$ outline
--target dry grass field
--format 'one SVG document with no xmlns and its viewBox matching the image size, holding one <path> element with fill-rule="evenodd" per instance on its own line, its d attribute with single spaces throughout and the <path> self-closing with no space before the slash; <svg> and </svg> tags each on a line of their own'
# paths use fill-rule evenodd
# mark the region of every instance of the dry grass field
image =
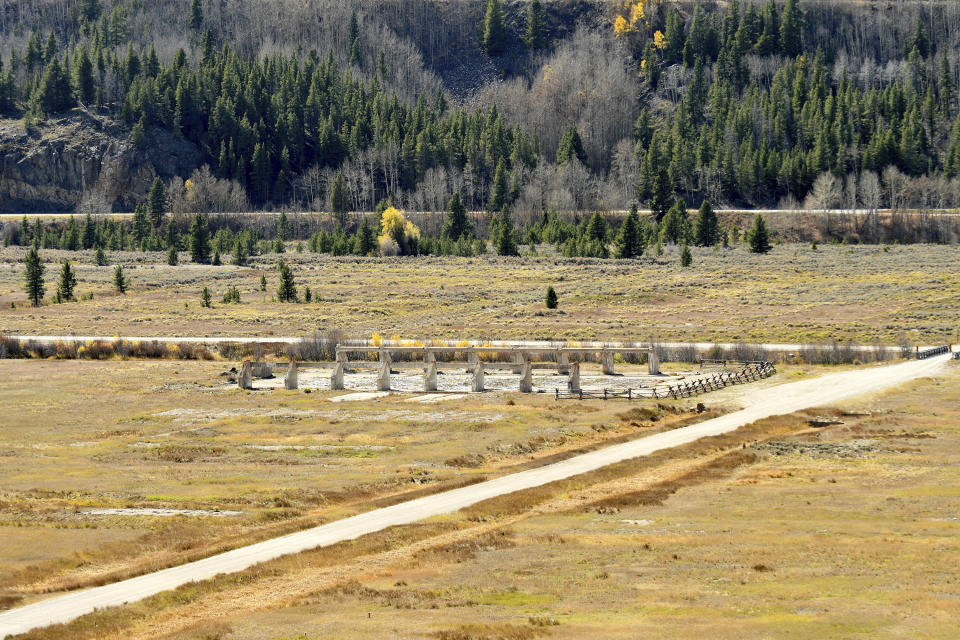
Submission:
<svg viewBox="0 0 960 640">
<path fill-rule="evenodd" d="M 167 267 L 165 254 L 111 253 L 109 262 L 123 264 L 133 287 L 125 297 L 113 293 L 112 266 L 95 267 L 92 252 L 41 251 L 47 261 L 48 296 L 54 294 L 59 259 L 80 255 L 78 294 L 94 293 L 93 300 L 31 308 L 22 289 L 22 250 L 13 246 L 0 250 L 0 332 L 88 335 L 185 335 L 300 336 L 319 329 L 341 328 L 351 337 L 368 337 L 374 332 L 408 338 L 489 339 L 532 338 L 806 342 L 841 340 L 895 343 L 901 339 L 931 343 L 956 340 L 955 320 L 960 310 L 960 271 L 956 270 L 957 247 L 930 245 L 891 246 L 821 245 L 815 252 L 807 245 L 783 244 L 763 256 L 750 254 L 742 244 L 730 250 L 694 249 L 693 267 L 680 269 L 676 248 L 668 248 L 662 259 L 648 256 L 631 262 L 557 258 L 548 256 L 513 258 L 335 258 L 304 253 L 259 256 L 246 268 L 190 265 Z M 272 301 L 278 282 L 275 264 L 280 257 L 292 264 L 298 287 L 310 286 L 314 300 L 308 304 L 281 304 Z M 543 300 L 547 285 L 555 286 L 561 302 L 558 311 L 545 310 Z M 241 304 L 218 302 L 230 286 L 239 287 Z M 200 289 L 208 285 L 213 295 L 213 309 L 200 307 Z M 260 273 L 267 274 L 267 292 L 259 292 Z"/>
<path fill-rule="evenodd" d="M 704 417 L 687 411 L 695 402 L 665 402 L 624 418 L 626 403 L 556 403 L 551 396 L 492 392 L 425 404 L 408 402 L 410 394 L 357 402 L 330 403 L 327 399 L 345 392 L 241 391 L 220 375 L 229 365 L 221 362 L 144 361 L 0 360 L 5 402 L 15 409 L 0 416 L 0 609 L 35 598 L 37 594 L 99 583 L 204 556 L 247 542 L 310 526 L 427 492 L 474 482 L 519 466 L 537 464 L 560 455 L 674 427 Z M 175 509 L 189 513 L 170 516 L 137 509 Z M 711 407 L 730 401 L 740 387 L 726 391 Z M 120 513 L 89 513 L 101 509 L 120 509 Z"/>
<path fill-rule="evenodd" d="M 859 398 L 839 407 L 768 419 L 729 434 L 609 467 L 584 476 L 488 501 L 460 512 L 267 563 L 237 575 L 222 577 L 25 636 L 32 639 L 135 638 L 251 640 L 256 639 L 423 638 L 468 640 L 486 638 L 690 638 L 953 638 L 960 615 L 960 583 L 954 569 L 960 562 L 960 493 L 957 489 L 960 454 L 960 366 L 951 362 L 941 374 L 877 396 Z M 619 434 L 644 424 L 646 406 L 596 402 L 560 412 L 578 425 L 609 424 Z M 511 396 L 495 410 L 551 413 L 553 402 Z M 810 419 L 831 418 L 835 425 L 811 427 Z M 816 371 L 795 370 L 786 374 L 796 378 Z M 186 475 L 199 465 L 184 462 Z M 667 413 L 661 421 L 686 419 Z"/>
</svg>

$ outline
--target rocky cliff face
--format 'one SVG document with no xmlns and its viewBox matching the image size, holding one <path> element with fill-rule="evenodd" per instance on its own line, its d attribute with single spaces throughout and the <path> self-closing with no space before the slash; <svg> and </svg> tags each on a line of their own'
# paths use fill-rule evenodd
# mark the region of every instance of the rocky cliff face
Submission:
<svg viewBox="0 0 960 640">
<path fill-rule="evenodd" d="M 74 211 L 81 202 L 96 203 L 96 208 L 112 208 L 116 210 L 132 210 L 136 203 L 143 201 L 152 182 L 157 175 L 167 179 L 175 175 L 187 176 L 197 165 L 201 156 L 196 146 L 156 127 L 148 132 L 145 144 L 139 149 L 131 143 L 129 129 L 113 120 L 76 109 L 69 115 L 50 119 L 26 130 L 21 121 L 0 120 L 0 212 L 13 213 Z"/>
</svg>

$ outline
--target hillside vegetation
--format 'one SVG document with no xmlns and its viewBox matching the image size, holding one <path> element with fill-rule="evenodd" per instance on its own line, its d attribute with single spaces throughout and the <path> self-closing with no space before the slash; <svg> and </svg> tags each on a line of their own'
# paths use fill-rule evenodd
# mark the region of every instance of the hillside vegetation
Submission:
<svg viewBox="0 0 960 640">
<path fill-rule="evenodd" d="M 960 202 L 960 130 L 957 71 L 960 54 L 960 6 L 954 3 L 717 2 L 619 1 L 428 1 L 238 0 L 228 3 L 194 0 L 146 3 L 123 0 L 13 0 L 0 9 L 0 111 L 24 121 L 28 129 L 77 108 L 113 117 L 129 129 L 129 143 L 143 149 L 156 128 L 181 136 L 200 150 L 196 168 L 205 165 L 216 178 L 236 183 L 252 207 L 371 210 L 388 198 L 400 208 L 442 211 L 455 191 L 471 210 L 576 211 L 647 205 L 659 220 L 679 195 L 687 202 L 759 206 L 943 208 Z M 95 171 L 98 180 L 70 190 L 75 201 L 113 191 Z M 107 196 L 106 207 L 130 206 Z M 23 207 L 44 208 L 42 197 Z"/>
</svg>

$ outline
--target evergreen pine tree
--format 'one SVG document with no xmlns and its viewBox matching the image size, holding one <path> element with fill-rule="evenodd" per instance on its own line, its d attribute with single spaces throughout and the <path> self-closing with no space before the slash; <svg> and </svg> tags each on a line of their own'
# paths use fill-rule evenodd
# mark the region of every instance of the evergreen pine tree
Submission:
<svg viewBox="0 0 960 640">
<path fill-rule="evenodd" d="M 280 284 L 277 293 L 277 299 L 281 302 L 297 302 L 297 293 L 293 274 L 289 266 L 281 259 L 278 266 L 280 280 Z"/>
<path fill-rule="evenodd" d="M 75 104 L 70 79 L 59 60 L 55 55 L 48 64 L 37 91 L 38 103 L 44 114 L 56 114 L 72 108 Z"/>
<path fill-rule="evenodd" d="M 448 210 L 445 222 L 441 233 L 442 237 L 453 241 L 457 241 L 462 237 L 469 237 L 471 234 L 471 224 L 467 216 L 465 207 L 461 199 L 459 192 L 455 192 L 448 203 Z"/>
<path fill-rule="evenodd" d="M 507 34 L 504 22 L 503 11 L 501 6 L 499 0 L 488 0 L 483 26 L 483 45 L 488 55 L 492 56 L 499 55 L 505 49 L 507 42 Z"/>
<path fill-rule="evenodd" d="M 266 279 L 265 274 L 261 273 L 260 280 L 260 291 L 266 291 L 266 287 L 267 283 Z"/>
<path fill-rule="evenodd" d="M 688 245 L 685 241 L 682 245 L 680 256 L 680 261 L 681 267 L 685 268 L 691 266 L 692 262 L 692 255 Z"/>
<path fill-rule="evenodd" d="M 204 17 L 201 0 L 193 0 L 191 8 L 190 19 L 189 24 L 191 29 L 196 32 L 200 31 L 203 25 Z"/>
<path fill-rule="evenodd" d="M 41 260 L 36 247 L 31 247 L 24 258 L 25 271 L 24 275 L 25 279 L 25 290 L 33 306 L 39 306 L 42 301 L 46 291 L 44 279 L 45 267 Z"/>
<path fill-rule="evenodd" d="M 498 162 L 496 169 L 490 197 L 487 206 L 488 211 L 492 212 L 499 211 L 507 204 L 508 188 L 506 166 L 502 157 Z"/>
<path fill-rule="evenodd" d="M 220 256 L 219 251 L 214 251 L 213 259 L 211 264 L 214 266 L 222 266 L 222 262 Z"/>
<path fill-rule="evenodd" d="M 98 247 L 95 254 L 94 261 L 95 265 L 100 266 L 106 266 L 108 263 L 106 256 L 102 248 Z"/>
<path fill-rule="evenodd" d="M 515 256 L 519 255 L 514 235 L 514 229 L 510 213 L 509 208 L 505 207 L 497 216 L 497 240 L 496 247 L 498 255 L 505 256 Z"/>
<path fill-rule="evenodd" d="M 629 259 L 640 257 L 643 251 L 643 240 L 641 236 L 639 217 L 635 206 L 633 206 L 621 227 L 616 238 L 616 258 Z"/>
<path fill-rule="evenodd" d="M 96 226 L 92 219 L 91 215 L 87 212 L 81 234 L 82 247 L 86 249 L 94 248 L 93 247 L 96 242 Z"/>
<path fill-rule="evenodd" d="M 546 292 L 545 301 L 545 305 L 547 309 L 556 309 L 558 305 L 558 298 L 556 292 L 552 286 L 548 286 Z"/>
<path fill-rule="evenodd" d="M 719 228 L 716 214 L 709 201 L 704 200 L 699 210 L 694 226 L 694 243 L 698 246 L 715 246 L 719 240 Z"/>
<path fill-rule="evenodd" d="M 121 265 L 116 265 L 114 272 L 113 281 L 116 291 L 121 294 L 125 294 L 128 287 L 128 283 Z"/>
<path fill-rule="evenodd" d="M 210 253 L 209 230 L 206 216 L 200 213 L 195 214 L 190 230 L 190 240 L 189 242 L 192 261 L 199 264 L 205 264 L 209 262 L 210 258 Z"/>
<path fill-rule="evenodd" d="M 648 203 L 654 218 L 654 221 L 658 223 L 663 219 L 671 205 L 673 194 L 673 190 L 670 183 L 667 168 L 661 164 L 655 174 L 652 187 L 652 193 Z"/>
<path fill-rule="evenodd" d="M 762 215 L 757 215 L 755 219 L 752 227 L 748 233 L 749 246 L 752 253 L 767 253 L 771 248 L 768 231 Z"/>
<path fill-rule="evenodd" d="M 76 97 L 85 105 L 91 105 L 95 99 L 96 93 L 95 81 L 93 71 L 93 65 L 88 53 L 87 49 L 84 45 L 81 49 L 75 61 L 74 72 L 74 80 L 73 84 L 76 91 Z"/>
<path fill-rule="evenodd" d="M 572 126 L 566 130 L 560 141 L 557 152 L 557 165 L 565 165 L 571 158 L 576 157 L 582 165 L 586 163 L 586 155 L 580 135 L 575 126 Z"/>
<path fill-rule="evenodd" d="M 278 220 L 276 237 L 284 242 L 290 239 L 289 221 L 285 212 L 281 212 Z"/>
<path fill-rule="evenodd" d="M 178 253 L 176 245 L 170 245 L 168 250 L 167 257 L 167 264 L 170 266 L 178 266 Z"/>
<path fill-rule="evenodd" d="M 528 47 L 533 50 L 537 50 L 546 47 L 547 43 L 547 21 L 546 12 L 541 0 L 532 0 L 528 9 L 527 22 L 527 26 L 524 39 Z"/>
<path fill-rule="evenodd" d="M 208 287 L 204 286 L 201 291 L 201 306 L 207 308 L 211 308 L 211 295 Z"/>
<path fill-rule="evenodd" d="M 151 234 L 151 224 L 148 212 L 146 206 L 142 204 L 138 204 L 135 208 L 133 220 L 132 230 L 135 242 L 138 248 L 142 245 L 143 241 Z"/>
<path fill-rule="evenodd" d="M 690 225 L 685 203 L 682 198 L 677 198 L 674 204 L 668 211 L 664 217 L 660 225 L 660 241 L 664 243 L 681 244 L 687 241 L 690 234 Z"/>
<path fill-rule="evenodd" d="M 154 229 L 160 229 L 163 223 L 163 218 L 167 208 L 167 201 L 163 182 L 158 175 L 153 182 L 148 194 L 147 211 Z"/>
<path fill-rule="evenodd" d="M 75 300 L 74 292 L 77 282 L 77 277 L 68 260 L 64 260 L 61 269 L 57 289 L 57 302 L 68 302 Z"/>
<path fill-rule="evenodd" d="M 242 240 L 238 237 L 234 243 L 233 256 L 233 264 L 236 266 L 245 266 L 248 258 L 247 259 L 246 249 Z"/>
<path fill-rule="evenodd" d="M 346 215 L 350 207 L 350 198 L 347 189 L 345 179 L 342 172 L 338 172 L 335 177 L 331 188 L 330 203 L 331 210 L 341 225 L 342 227 L 346 221 Z"/>
<path fill-rule="evenodd" d="M 305 286 L 304 289 L 304 300 L 307 304 L 308 303 L 312 302 L 312 292 L 309 286 Z"/>
<path fill-rule="evenodd" d="M 798 0 L 787 0 L 784 9 L 781 20 L 780 29 L 780 47 L 783 53 L 790 57 L 795 57 L 803 54 L 803 44 L 802 35 L 804 23 L 804 17 L 802 9 L 799 6 Z"/>
</svg>

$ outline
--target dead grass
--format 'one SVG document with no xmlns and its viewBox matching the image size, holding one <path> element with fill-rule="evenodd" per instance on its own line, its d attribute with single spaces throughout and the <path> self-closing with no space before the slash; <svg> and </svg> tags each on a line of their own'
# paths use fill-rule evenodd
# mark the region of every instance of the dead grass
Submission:
<svg viewBox="0 0 960 640">
<path fill-rule="evenodd" d="M 312 304 L 279 304 L 271 301 L 276 288 L 276 255 L 256 257 L 250 268 L 186 265 L 167 267 L 164 254 L 111 253 L 111 263 L 124 263 L 133 284 L 128 296 L 112 296 L 111 267 L 94 267 L 92 252 L 69 256 L 77 267 L 80 293 L 94 292 L 93 300 L 34 308 L 27 306 L 22 287 L 20 247 L 0 249 L 0 304 L 5 332 L 98 335 L 106 328 L 121 335 L 220 335 L 293 336 L 340 327 L 348 336 L 367 337 L 376 332 L 408 338 L 493 339 L 542 338 L 640 340 L 744 341 L 805 343 L 855 340 L 869 345 L 880 341 L 896 344 L 902 330 L 912 342 L 947 342 L 954 338 L 954 323 L 960 304 L 953 292 L 960 288 L 960 275 L 954 267 L 955 247 L 926 245 L 882 247 L 823 245 L 816 251 L 796 244 L 776 246 L 768 256 L 755 256 L 741 246 L 731 250 L 694 249 L 694 268 L 678 269 L 674 248 L 661 259 L 646 257 L 634 262 L 549 258 L 475 258 L 359 259 L 288 253 L 282 256 L 293 266 L 298 286 L 309 286 L 316 296 Z M 243 303 L 200 308 L 199 291 L 208 285 L 217 300 L 228 287 L 238 287 Z M 544 314 L 542 296 L 548 284 L 560 295 L 560 309 Z M 65 257 L 60 251 L 43 251 L 43 259 L 55 261 Z M 268 292 L 258 291 L 261 271 L 268 277 Z"/>
</svg>

